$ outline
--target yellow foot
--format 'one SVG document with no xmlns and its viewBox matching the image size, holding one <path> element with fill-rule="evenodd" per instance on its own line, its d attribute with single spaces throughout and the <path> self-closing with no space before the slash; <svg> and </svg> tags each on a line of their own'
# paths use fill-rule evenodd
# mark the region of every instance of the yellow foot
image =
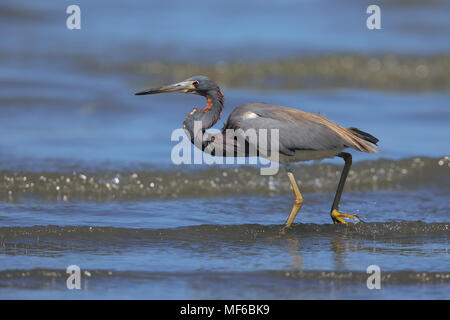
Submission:
<svg viewBox="0 0 450 320">
<path fill-rule="evenodd" d="M 331 212 L 331 216 L 335 225 L 340 223 L 347 224 L 347 222 L 343 219 L 341 218 L 346 218 L 353 219 L 357 218 L 359 221 L 360 222 L 364 222 L 359 216 L 345 213 L 346 212 L 341 213 L 335 209 Z"/>
<path fill-rule="evenodd" d="M 291 227 L 289 225 L 289 227 L 285 225 L 285 227 L 284 225 L 277 236 L 275 236 L 275 238 L 279 238 L 286 235 L 286 231 Z"/>
</svg>

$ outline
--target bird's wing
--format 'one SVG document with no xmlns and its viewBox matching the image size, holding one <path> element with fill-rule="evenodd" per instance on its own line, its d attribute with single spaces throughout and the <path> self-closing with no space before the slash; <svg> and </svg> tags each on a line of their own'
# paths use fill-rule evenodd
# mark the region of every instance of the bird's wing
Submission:
<svg viewBox="0 0 450 320">
<path fill-rule="evenodd" d="M 241 106 L 235 109 L 228 119 L 224 129 L 241 129 L 245 132 L 250 129 L 255 129 L 258 133 L 258 138 L 260 129 L 266 129 L 269 134 L 271 129 L 278 129 L 279 135 L 279 152 L 286 155 L 293 155 L 296 150 L 329 150 L 349 147 L 364 151 L 361 145 L 361 139 L 355 136 L 351 131 L 336 124 L 319 115 L 313 114 L 290 108 L 267 104 L 257 103 L 249 103 Z M 267 149 L 270 151 L 270 142 Z"/>
</svg>

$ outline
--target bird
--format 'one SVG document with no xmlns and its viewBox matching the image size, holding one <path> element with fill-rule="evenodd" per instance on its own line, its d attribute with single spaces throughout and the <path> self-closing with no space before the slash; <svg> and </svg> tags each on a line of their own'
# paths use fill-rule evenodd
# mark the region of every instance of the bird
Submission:
<svg viewBox="0 0 450 320">
<path fill-rule="evenodd" d="M 240 105 L 233 110 L 224 124 L 222 131 L 216 134 L 207 133 L 206 129 L 210 128 L 216 124 L 221 117 L 224 106 L 224 96 L 218 85 L 207 77 L 199 75 L 174 84 L 153 88 L 135 93 L 135 95 L 144 95 L 175 92 L 200 95 L 206 98 L 206 106 L 202 108 L 193 108 L 183 121 L 183 128 L 193 144 L 205 152 L 216 155 L 215 150 L 222 148 L 228 155 L 235 156 L 244 154 L 248 156 L 249 140 L 244 138 L 244 143 L 235 137 L 226 135 L 227 130 L 243 130 L 278 129 L 278 150 L 275 155 L 279 161 L 285 168 L 295 196 L 294 204 L 283 228 L 289 228 L 303 205 L 303 197 L 291 169 L 290 164 L 301 161 L 318 160 L 327 158 L 340 157 L 345 161 L 330 212 L 331 219 L 334 224 L 347 224 L 346 219 L 364 221 L 357 215 L 339 211 L 339 205 L 345 182 L 352 163 L 352 155 L 342 150 L 350 148 L 361 152 L 372 153 L 378 153 L 377 138 L 370 134 L 353 127 L 345 128 L 327 119 L 321 115 L 307 112 L 294 108 L 259 102 L 247 103 Z M 257 146 L 257 156 L 269 157 L 270 145 L 265 150 Z"/>
</svg>

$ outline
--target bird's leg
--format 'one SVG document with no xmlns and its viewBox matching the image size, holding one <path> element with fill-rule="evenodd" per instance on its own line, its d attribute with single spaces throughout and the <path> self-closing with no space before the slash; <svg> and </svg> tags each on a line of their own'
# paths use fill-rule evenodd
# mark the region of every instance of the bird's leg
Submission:
<svg viewBox="0 0 450 320">
<path fill-rule="evenodd" d="M 287 174 L 290 180 L 290 182 L 294 191 L 295 197 L 295 201 L 293 207 L 289 216 L 285 224 L 285 227 L 290 227 L 293 221 L 300 209 L 303 203 L 303 199 L 297 184 L 293 175 L 291 172 L 287 172 Z"/>
<path fill-rule="evenodd" d="M 345 163 L 340 179 L 336 193 L 331 210 L 331 217 L 335 225 L 339 223 L 348 224 L 343 218 L 348 218 L 353 219 L 358 218 L 358 220 L 362 222 L 362 220 L 356 215 L 348 214 L 344 212 L 339 212 L 338 209 L 339 204 L 345 183 L 348 174 L 352 163 L 352 157 L 350 153 L 341 152 L 338 156 L 344 159 Z"/>
</svg>

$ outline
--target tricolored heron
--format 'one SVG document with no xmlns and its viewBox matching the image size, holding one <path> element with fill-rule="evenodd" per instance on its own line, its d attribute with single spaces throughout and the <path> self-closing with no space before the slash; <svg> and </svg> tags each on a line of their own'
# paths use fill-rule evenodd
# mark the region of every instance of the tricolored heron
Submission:
<svg viewBox="0 0 450 320">
<path fill-rule="evenodd" d="M 373 153 L 377 152 L 377 138 L 356 128 L 345 128 L 334 123 L 319 115 L 306 112 L 291 108 L 265 103 L 248 103 L 241 105 L 234 109 L 225 123 L 222 132 L 216 135 L 206 134 L 205 130 L 212 127 L 219 119 L 222 113 L 224 96 L 216 83 L 204 76 L 195 76 L 181 82 L 170 85 L 139 92 L 135 95 L 141 95 L 171 92 L 179 92 L 204 96 L 208 102 L 203 109 L 195 108 L 188 114 L 183 123 L 183 128 L 194 143 L 193 137 L 196 135 L 194 122 L 201 121 L 202 140 L 201 145 L 203 151 L 210 150 L 215 150 L 215 146 L 225 149 L 229 147 L 236 148 L 236 140 L 229 141 L 225 133 L 227 129 L 241 129 L 245 131 L 249 129 L 279 129 L 279 158 L 281 163 L 288 164 L 294 162 L 331 158 L 336 156 L 343 158 L 345 163 L 331 209 L 331 217 L 334 223 L 347 223 L 343 218 L 362 220 L 356 215 L 339 212 L 338 208 L 344 186 L 352 161 L 351 153 L 342 152 L 343 149 L 350 148 L 363 152 Z M 303 199 L 295 179 L 291 171 L 287 168 L 287 173 L 295 195 L 295 202 L 284 226 L 290 227 L 293 221 L 303 204 Z"/>
</svg>

